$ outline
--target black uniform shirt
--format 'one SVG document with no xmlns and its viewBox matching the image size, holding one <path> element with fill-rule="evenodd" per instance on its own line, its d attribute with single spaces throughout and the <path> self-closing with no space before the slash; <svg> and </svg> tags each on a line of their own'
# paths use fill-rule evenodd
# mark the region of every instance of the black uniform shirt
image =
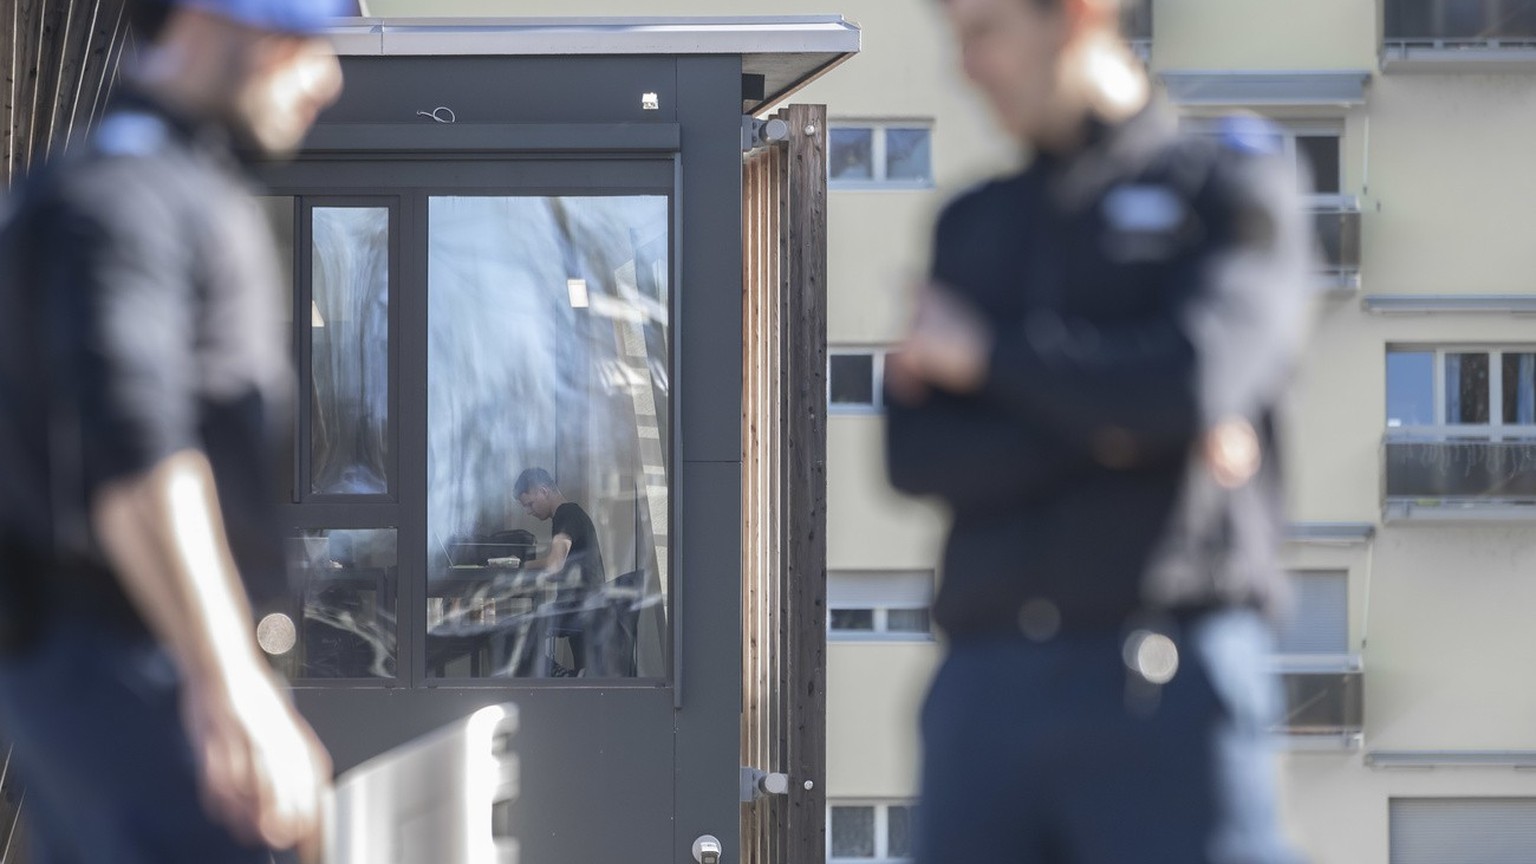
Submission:
<svg viewBox="0 0 1536 864">
<path fill-rule="evenodd" d="M 567 572 L 572 568 L 578 568 L 580 586 L 590 589 L 601 588 L 606 579 L 603 559 L 595 528 L 588 514 L 575 502 L 566 502 L 558 507 L 552 517 L 552 534 L 557 535 L 563 534 L 571 540 L 571 546 L 566 565 Z"/>
<path fill-rule="evenodd" d="M 7 396 L 30 409 L 5 419 L 22 450 L 48 473 L 36 504 L 54 515 L 58 553 L 74 564 L 99 560 L 84 519 L 91 497 L 103 484 L 142 472 L 180 450 L 202 450 L 212 463 L 227 532 L 241 574 L 257 604 L 281 596 L 286 584 L 267 445 L 276 420 L 285 415 L 290 383 L 282 333 L 282 288 L 271 233 L 225 135 L 218 129 L 188 122 L 148 99 L 129 94 L 119 98 L 84 144 L 26 183 L 12 215 L 29 240 L 6 264 L 7 272 L 24 274 L 22 290 L 6 294 L 10 304 L 28 306 L 41 338 L 32 341 L 38 381 Z M 69 590 L 94 595 L 79 598 L 134 617 L 113 579 L 103 571 Z"/>
<path fill-rule="evenodd" d="M 1068 157 L 1039 156 L 1025 172 L 977 188 L 949 205 L 937 225 L 932 277 L 978 308 L 996 334 L 984 389 L 971 396 L 938 394 L 912 408 L 888 399 L 888 471 L 898 489 L 943 498 L 954 512 L 934 620 L 950 634 L 1117 627 L 1142 611 L 1269 603 L 1278 586 L 1273 558 L 1281 521 L 1274 416 L 1300 343 L 1310 282 L 1311 246 L 1294 170 L 1267 149 L 1269 130 L 1235 118 L 1218 139 L 1179 136 L 1171 118 L 1154 106 L 1119 126 L 1094 125 L 1085 148 Z M 1223 489 L 1193 453 L 1206 429 L 1224 418 L 1246 418 L 1257 430 L 1265 451 L 1261 474 L 1238 490 Z"/>
</svg>

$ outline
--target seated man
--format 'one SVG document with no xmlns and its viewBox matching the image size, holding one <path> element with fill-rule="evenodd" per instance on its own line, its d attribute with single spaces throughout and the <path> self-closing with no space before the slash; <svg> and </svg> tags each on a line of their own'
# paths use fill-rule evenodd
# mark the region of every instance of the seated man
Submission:
<svg viewBox="0 0 1536 864">
<path fill-rule="evenodd" d="M 580 612 L 587 598 L 600 592 L 605 582 L 604 564 L 595 528 L 587 513 L 577 504 L 567 500 L 549 473 L 541 468 L 529 468 L 520 475 L 514 487 L 514 493 L 526 512 L 540 520 L 552 522 L 552 538 L 549 550 L 544 557 L 523 563 L 527 571 L 557 579 L 567 586 L 560 594 L 559 603 L 573 612 L 554 619 L 550 624 L 568 638 L 575 668 L 568 670 L 551 661 L 555 676 L 579 674 L 586 666 L 586 648 Z"/>
</svg>

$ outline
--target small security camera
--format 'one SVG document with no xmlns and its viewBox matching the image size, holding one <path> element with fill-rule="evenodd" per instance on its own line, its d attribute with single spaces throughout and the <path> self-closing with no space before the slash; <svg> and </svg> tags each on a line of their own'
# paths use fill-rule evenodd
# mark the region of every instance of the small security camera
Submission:
<svg viewBox="0 0 1536 864">
<path fill-rule="evenodd" d="M 706 834 L 699 837 L 695 840 L 692 850 L 693 856 L 698 864 L 720 864 L 722 857 L 722 849 L 720 841 L 715 836 Z"/>
</svg>

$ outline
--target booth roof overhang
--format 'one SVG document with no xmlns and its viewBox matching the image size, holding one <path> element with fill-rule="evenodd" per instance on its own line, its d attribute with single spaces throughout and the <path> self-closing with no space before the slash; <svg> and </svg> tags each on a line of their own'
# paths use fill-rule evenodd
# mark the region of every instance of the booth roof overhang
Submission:
<svg viewBox="0 0 1536 864">
<path fill-rule="evenodd" d="M 747 107 L 746 113 L 761 114 L 860 51 L 860 29 L 837 14 L 808 16 L 644 18 L 341 18 L 329 31 L 337 52 L 344 56 L 503 56 L 742 55 L 743 74 L 764 76 L 763 99 Z"/>
</svg>

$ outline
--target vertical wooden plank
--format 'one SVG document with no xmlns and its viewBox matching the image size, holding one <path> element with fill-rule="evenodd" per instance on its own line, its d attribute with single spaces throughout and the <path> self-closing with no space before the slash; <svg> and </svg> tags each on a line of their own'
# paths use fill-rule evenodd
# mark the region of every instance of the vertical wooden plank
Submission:
<svg viewBox="0 0 1536 864">
<path fill-rule="evenodd" d="M 0 75 L 4 76 L 0 84 L 0 101 L 3 105 L 3 110 L 0 114 L 0 188 L 8 187 L 13 173 L 14 115 L 15 111 L 18 50 L 18 0 L 0 0 L 0 27 L 7 31 L 0 35 Z"/>
<path fill-rule="evenodd" d="M 11 168 L 8 183 L 24 173 L 27 161 L 30 157 L 29 144 L 31 125 L 32 97 L 35 87 L 38 45 L 36 38 L 40 0 L 16 0 L 11 37 L 14 43 L 12 94 L 9 116 L 10 125 L 9 134 L 11 157 Z"/>
<path fill-rule="evenodd" d="M 825 861 L 826 804 L 825 791 L 826 733 L 826 443 L 825 392 L 827 308 L 827 218 L 826 108 L 818 105 L 794 105 L 787 108 L 790 131 L 787 201 L 789 205 L 787 329 L 790 336 L 786 369 L 786 496 L 785 507 L 788 604 L 794 625 L 788 631 L 789 692 L 793 694 L 788 771 L 798 781 L 790 788 L 790 859 L 799 864 Z"/>
</svg>

